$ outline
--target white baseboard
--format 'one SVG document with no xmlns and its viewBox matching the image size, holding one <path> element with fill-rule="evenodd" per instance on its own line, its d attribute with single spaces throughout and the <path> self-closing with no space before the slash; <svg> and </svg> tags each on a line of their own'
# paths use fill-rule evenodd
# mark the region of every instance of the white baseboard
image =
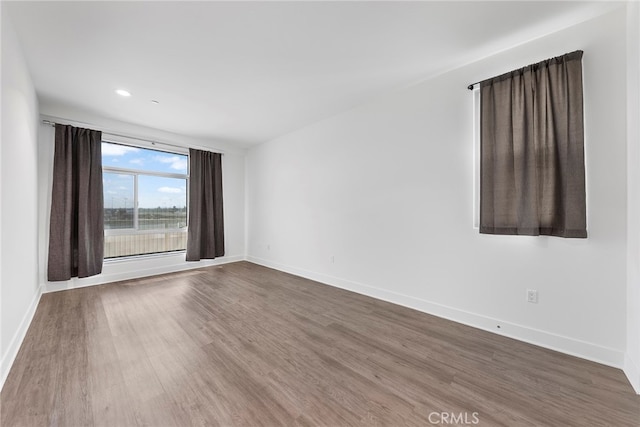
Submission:
<svg viewBox="0 0 640 427">
<path fill-rule="evenodd" d="M 624 362 L 624 368 L 623 370 L 629 381 L 637 394 L 640 395 L 640 368 L 630 356 L 626 352 Z"/>
<path fill-rule="evenodd" d="M 170 263 L 164 265 L 130 268 L 121 271 L 109 272 L 107 267 L 103 268 L 103 273 L 99 275 L 83 279 L 73 278 L 71 280 L 62 282 L 48 282 L 44 284 L 44 293 L 54 292 L 103 284 L 126 280 L 194 269 L 246 260 L 245 255 L 237 255 L 235 256 L 227 256 L 209 260 L 204 260 L 197 262 L 192 262 Z M 129 259 L 131 260 L 117 261 L 114 263 L 142 263 L 146 260 L 141 260 Z"/>
<path fill-rule="evenodd" d="M 617 368 L 622 368 L 624 364 L 624 352 L 595 344 L 505 321 L 470 312 L 409 296 L 324 274 L 297 268 L 248 255 L 247 260 L 254 263 L 316 281 L 325 284 L 354 292 L 403 306 L 480 329 L 574 356 Z"/>
<path fill-rule="evenodd" d="M 38 304 L 43 293 L 43 288 L 41 285 L 37 290 L 26 312 L 5 353 L 0 361 L 0 391 L 1 391 L 7 378 L 13 364 L 32 321 L 36 311 Z"/>
</svg>

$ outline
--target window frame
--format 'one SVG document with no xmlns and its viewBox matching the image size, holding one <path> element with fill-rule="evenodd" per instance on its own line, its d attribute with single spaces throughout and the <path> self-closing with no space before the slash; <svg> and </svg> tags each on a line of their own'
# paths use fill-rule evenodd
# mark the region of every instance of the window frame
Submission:
<svg viewBox="0 0 640 427">
<path fill-rule="evenodd" d="M 480 217 L 480 192 L 481 170 L 481 153 L 480 100 L 480 84 L 475 84 L 472 91 L 473 107 L 473 228 L 479 231 Z"/>
<path fill-rule="evenodd" d="M 175 232 L 187 232 L 188 228 L 189 210 L 189 153 L 159 149 L 154 146 L 150 147 L 122 142 L 103 137 L 101 142 L 111 144 L 160 152 L 174 155 L 187 156 L 187 174 L 164 172 L 151 171 L 129 168 L 125 168 L 109 166 L 102 166 L 102 174 L 109 173 L 113 173 L 125 175 L 131 175 L 133 178 L 134 201 L 133 212 L 133 228 L 124 228 L 108 229 L 103 227 L 105 236 L 142 235 Z M 166 178 L 181 179 L 185 179 L 186 216 L 185 227 L 175 228 L 163 228 L 147 229 L 143 230 L 139 229 L 139 206 L 138 179 L 140 175 Z M 109 261 L 148 256 L 154 256 L 179 253 L 187 251 L 185 248 L 180 250 L 132 255 L 126 255 L 115 257 L 105 258 L 105 261 Z"/>
</svg>

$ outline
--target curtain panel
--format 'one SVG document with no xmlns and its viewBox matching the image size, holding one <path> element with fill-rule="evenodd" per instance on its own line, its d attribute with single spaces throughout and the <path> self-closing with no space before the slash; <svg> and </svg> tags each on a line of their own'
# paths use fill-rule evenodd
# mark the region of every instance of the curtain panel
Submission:
<svg viewBox="0 0 640 427">
<path fill-rule="evenodd" d="M 103 189 L 101 143 L 102 135 L 100 131 L 78 128 L 72 126 L 55 124 L 55 144 L 53 174 L 52 201 L 50 216 L 49 250 L 48 257 L 48 281 L 66 281 L 73 277 L 87 277 L 100 274 L 102 270 L 104 247 Z"/>
<path fill-rule="evenodd" d="M 547 235 L 574 238 L 587 238 L 586 220 L 583 112 L 582 51 L 577 51 L 548 60 L 484 81 L 480 83 L 481 135 L 480 228 L 480 233 L 518 235 Z"/>
<path fill-rule="evenodd" d="M 189 207 L 186 261 L 198 261 L 202 259 L 211 259 L 225 255 L 222 180 L 222 155 L 218 153 L 189 149 Z"/>
</svg>

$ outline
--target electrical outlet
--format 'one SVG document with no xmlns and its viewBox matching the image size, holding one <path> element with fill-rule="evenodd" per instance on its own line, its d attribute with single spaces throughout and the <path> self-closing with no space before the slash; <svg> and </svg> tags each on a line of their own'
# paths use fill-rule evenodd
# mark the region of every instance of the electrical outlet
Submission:
<svg viewBox="0 0 640 427">
<path fill-rule="evenodd" d="M 531 289 L 527 289 L 527 302 L 532 303 L 538 303 L 538 291 L 536 290 Z"/>
</svg>

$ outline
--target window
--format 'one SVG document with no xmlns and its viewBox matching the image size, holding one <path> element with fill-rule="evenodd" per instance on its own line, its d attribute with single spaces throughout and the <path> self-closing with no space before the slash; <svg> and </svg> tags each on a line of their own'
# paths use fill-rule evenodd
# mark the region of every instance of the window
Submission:
<svg viewBox="0 0 640 427">
<path fill-rule="evenodd" d="M 103 141 L 102 147 L 104 201 L 105 259 L 186 250 L 188 156 L 184 154 L 174 153 L 141 148 Z"/>
</svg>

